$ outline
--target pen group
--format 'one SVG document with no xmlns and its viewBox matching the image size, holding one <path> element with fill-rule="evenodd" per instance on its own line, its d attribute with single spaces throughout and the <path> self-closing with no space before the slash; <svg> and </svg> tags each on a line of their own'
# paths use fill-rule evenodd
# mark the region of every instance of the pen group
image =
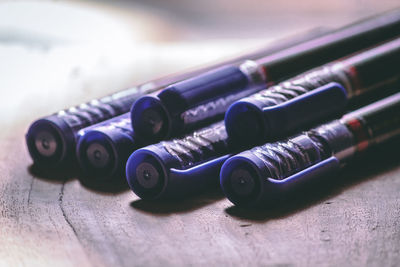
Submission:
<svg viewBox="0 0 400 267">
<path fill-rule="evenodd" d="M 370 148 L 400 137 L 400 10 L 395 10 L 334 30 L 316 30 L 285 39 L 254 52 L 201 69 L 152 81 L 39 119 L 30 126 L 26 136 L 27 147 L 35 165 L 51 169 L 71 166 L 77 161 L 85 177 L 93 182 L 111 185 L 126 181 L 134 193 L 142 199 L 171 199 L 184 198 L 219 185 L 229 201 L 240 206 L 261 206 L 297 190 L 302 185 L 337 171 Z"/>
</svg>

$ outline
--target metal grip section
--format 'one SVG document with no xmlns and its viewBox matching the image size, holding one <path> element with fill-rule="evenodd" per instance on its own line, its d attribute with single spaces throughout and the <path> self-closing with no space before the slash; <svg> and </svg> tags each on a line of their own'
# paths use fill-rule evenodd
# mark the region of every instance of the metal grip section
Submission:
<svg viewBox="0 0 400 267">
<path fill-rule="evenodd" d="M 340 159 L 349 156 L 350 151 L 347 150 L 353 146 L 353 141 L 352 136 L 345 126 L 336 121 L 318 127 L 286 140 L 273 143 L 268 143 L 262 146 L 256 147 L 249 151 L 262 160 L 271 175 L 272 179 L 282 180 L 319 162 L 333 155 Z"/>
<path fill-rule="evenodd" d="M 90 131 L 104 131 L 102 132 L 112 131 L 116 133 L 120 133 L 125 134 L 133 138 L 134 138 L 134 133 L 132 129 L 131 121 L 129 112 L 119 116 L 99 123 L 89 127 L 83 129 L 78 132 L 79 137 L 80 136 L 84 136 L 84 134 Z"/>
<path fill-rule="evenodd" d="M 302 134 L 291 139 L 284 141 L 272 143 L 268 143 L 262 146 L 256 147 L 249 151 L 262 160 L 271 175 L 270 178 L 274 179 L 281 180 L 322 160 L 320 145 L 307 135 L 306 134 Z"/>
<path fill-rule="evenodd" d="M 146 86 L 140 86 L 127 89 L 123 91 L 98 99 L 58 112 L 56 116 L 64 120 L 73 131 L 75 132 L 85 127 L 108 119 L 127 112 L 129 111 L 132 105 L 137 99 L 145 94 L 154 90 L 154 88 Z"/>
<path fill-rule="evenodd" d="M 266 89 L 261 91 L 246 98 L 247 100 L 261 104 L 261 106 L 267 107 L 277 105 L 299 96 L 324 85 L 331 82 L 336 82 L 345 87 L 346 91 L 351 91 L 350 84 L 348 78 L 337 64 L 331 64 L 315 69 Z"/>
<path fill-rule="evenodd" d="M 160 142 L 158 145 L 165 149 L 168 153 L 179 161 L 182 169 L 186 169 L 198 164 L 229 153 L 229 148 L 228 137 L 223 120 L 210 126 L 196 131 L 189 135 L 188 135 L 181 139 L 176 139 L 169 141 Z"/>
</svg>

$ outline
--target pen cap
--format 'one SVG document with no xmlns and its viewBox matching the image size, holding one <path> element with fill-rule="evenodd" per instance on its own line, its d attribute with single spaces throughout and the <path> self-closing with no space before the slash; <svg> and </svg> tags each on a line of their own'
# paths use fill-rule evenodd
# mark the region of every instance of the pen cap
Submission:
<svg viewBox="0 0 400 267">
<path fill-rule="evenodd" d="M 206 161 L 187 169 L 181 169 L 177 160 L 159 146 L 152 145 L 136 151 L 130 156 L 126 166 L 126 176 L 130 187 L 134 193 L 143 199 L 181 199 L 198 193 L 218 185 L 220 169 L 223 163 L 230 155 L 226 155 Z"/>
<path fill-rule="evenodd" d="M 246 98 L 233 104 L 229 109 L 225 117 L 225 124 L 229 135 L 232 139 L 249 144 L 277 138 L 282 136 L 286 136 L 292 132 L 310 125 L 326 118 L 328 118 L 343 111 L 347 103 L 347 94 L 342 85 L 333 82 L 322 86 L 277 105 L 268 106 L 265 102 L 260 102 L 255 98 Z"/>
<path fill-rule="evenodd" d="M 276 187 L 274 183 L 270 183 L 269 179 L 281 180 L 292 174 L 313 164 L 320 161 L 322 157 L 321 150 L 315 142 L 308 136 L 303 134 L 294 137 L 287 141 L 271 143 L 251 149 L 229 159 L 223 166 L 221 172 L 221 185 L 229 198 L 235 203 L 239 203 L 252 204 L 258 202 L 267 192 L 271 199 L 277 198 L 275 194 L 281 195 L 284 187 Z M 271 187 L 275 188 L 272 191 Z"/>
<path fill-rule="evenodd" d="M 126 165 L 126 176 L 129 186 L 136 195 L 143 199 L 158 199 L 163 193 L 168 183 L 169 173 L 170 168 L 179 166 L 179 162 L 160 146 L 155 145 L 151 145 L 144 148 L 136 150 L 129 158 Z"/>
<path fill-rule="evenodd" d="M 37 164 L 47 166 L 57 166 L 72 159 L 70 156 L 73 151 L 71 144 L 75 144 L 75 134 L 69 126 L 63 119 L 56 115 L 52 115 L 36 121 L 31 125 L 26 135 L 26 140 L 29 152 L 36 165 Z"/>
<path fill-rule="evenodd" d="M 132 120 L 134 129 L 140 138 L 157 141 L 180 134 L 185 130 L 185 122 L 182 118 L 181 114 L 189 109 L 236 92 L 246 88 L 249 84 L 248 77 L 241 71 L 239 67 L 228 65 L 171 85 L 160 92 L 156 98 L 147 98 L 139 101 L 132 107 Z M 208 107 L 208 115 L 216 118 L 222 115 L 225 110 L 216 113 L 212 111 L 212 107 Z M 204 121 L 210 120 L 210 118 L 205 118 Z M 191 128 L 197 128 L 193 124 Z M 196 125 L 196 122 L 191 123 Z"/>
<path fill-rule="evenodd" d="M 173 114 L 179 113 L 187 109 L 198 105 L 210 100 L 221 97 L 227 94 L 242 90 L 248 86 L 250 82 L 248 77 L 243 73 L 239 67 L 231 65 L 227 65 L 186 80 L 170 85 L 159 93 L 159 97 L 167 108 Z"/>
<path fill-rule="evenodd" d="M 325 140 L 316 134 L 310 134 L 307 132 L 282 141 L 266 144 L 241 153 L 227 160 L 224 164 L 221 170 L 220 182 L 224 192 L 229 199 L 237 205 L 262 205 L 269 201 L 275 201 L 291 190 L 309 182 L 323 173 L 330 170 L 339 168 L 339 163 L 337 159 L 331 156 L 331 150 Z"/>
<path fill-rule="evenodd" d="M 236 205 L 249 206 L 259 202 L 262 197 L 264 189 L 263 188 L 264 185 L 263 180 L 270 176 L 262 161 L 257 158 L 252 154 L 250 152 L 246 151 L 230 158 L 223 164 L 220 173 L 220 185 L 226 197 Z M 278 192 L 275 193 L 275 190 L 271 190 L 272 194 L 271 197 L 274 198 Z"/>
<path fill-rule="evenodd" d="M 77 158 L 86 178 L 90 179 L 94 182 L 125 180 L 125 165 L 129 156 L 138 146 L 131 128 L 129 114 L 125 114 L 91 127 L 90 129 L 82 131 L 84 133 L 80 136 L 77 148 Z"/>
<path fill-rule="evenodd" d="M 228 139 L 223 122 L 222 121 L 196 131 L 180 139 L 175 139 L 148 146 L 135 152 L 130 158 L 127 165 L 127 177 L 133 191 L 142 198 L 178 198 L 199 191 L 209 186 L 218 184 L 218 179 L 219 169 L 227 154 L 231 153 L 233 149 Z M 155 180 L 164 182 L 163 187 L 157 182 L 152 183 L 146 188 L 145 184 L 144 173 L 148 174 L 154 173 Z M 147 180 L 152 180 L 150 179 L 147 174 Z"/>
<path fill-rule="evenodd" d="M 160 99 L 155 95 L 149 95 L 143 97 L 136 101 L 132 107 L 131 112 L 131 119 L 132 127 L 135 132 L 137 137 L 146 142 L 161 140 L 171 131 L 172 124 L 171 123 L 171 118 Z"/>
</svg>

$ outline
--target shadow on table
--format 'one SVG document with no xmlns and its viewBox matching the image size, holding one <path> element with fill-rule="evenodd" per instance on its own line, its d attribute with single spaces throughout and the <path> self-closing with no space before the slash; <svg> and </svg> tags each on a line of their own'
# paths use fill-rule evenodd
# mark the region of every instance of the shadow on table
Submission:
<svg viewBox="0 0 400 267">
<path fill-rule="evenodd" d="M 183 213 L 190 212 L 203 207 L 211 204 L 215 202 L 224 198 L 224 196 L 220 188 L 215 188 L 207 192 L 191 197 L 178 200 L 143 200 L 141 199 L 131 202 L 130 206 L 139 211 L 155 215 L 164 216 L 176 213 Z"/>
<path fill-rule="evenodd" d="M 128 191 L 129 187 L 125 179 L 121 177 L 115 178 L 117 177 L 113 177 L 112 179 L 104 181 L 105 180 L 100 180 L 95 177 L 90 177 L 80 173 L 77 177 L 79 180 L 82 186 L 96 193 L 105 195 L 114 194 L 120 194 L 125 192 Z"/>
<path fill-rule="evenodd" d="M 106 194 L 104 195 L 124 193 L 129 188 L 125 179 L 114 179 L 110 181 L 103 181 L 97 180 L 92 177 L 88 177 L 81 173 L 78 164 L 72 164 L 55 169 L 48 168 L 44 168 L 34 164 L 28 167 L 28 172 L 32 175 L 39 179 L 44 180 L 48 182 L 61 184 L 69 181 L 76 178 L 80 181 L 81 185 L 90 190 L 100 194 Z"/>
<path fill-rule="evenodd" d="M 367 155 L 353 161 L 351 165 L 340 172 L 326 177 L 317 183 L 302 189 L 290 196 L 286 196 L 285 199 L 275 203 L 267 207 L 254 209 L 249 209 L 233 206 L 224 209 L 226 213 L 240 220 L 253 221 L 266 221 L 271 219 L 288 217 L 296 212 L 310 208 L 312 206 L 324 203 L 327 205 L 333 203 L 327 200 L 334 196 L 338 195 L 345 190 L 366 181 L 377 178 L 377 176 L 393 169 L 400 165 L 400 142 L 393 142 L 379 149 L 376 149 Z"/>
<path fill-rule="evenodd" d="M 39 166 L 35 164 L 33 164 L 28 167 L 28 172 L 36 178 L 47 181 L 47 182 L 58 183 L 64 183 L 78 176 L 78 166 L 74 164 L 70 166 L 66 167 L 54 168 L 46 168 Z"/>
</svg>

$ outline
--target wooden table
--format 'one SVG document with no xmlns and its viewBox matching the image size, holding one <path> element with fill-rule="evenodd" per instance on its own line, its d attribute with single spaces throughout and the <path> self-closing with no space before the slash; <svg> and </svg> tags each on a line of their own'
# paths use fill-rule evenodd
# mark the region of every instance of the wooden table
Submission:
<svg viewBox="0 0 400 267">
<path fill-rule="evenodd" d="M 103 67 L 91 67 L 91 71 L 101 69 L 95 78 L 88 78 L 84 66 L 76 69 L 73 64 L 66 70 L 52 68 L 60 57 L 55 50 L 45 52 L 30 48 L 0 48 L 0 55 L 18 55 L 22 58 L 1 63 L 3 80 L 8 87 L 1 90 L 0 173 L 0 266 L 112 266 L 209 265 L 214 266 L 237 265 L 290 265 L 311 266 L 315 265 L 352 266 L 362 265 L 375 266 L 397 266 L 400 262 L 400 158 L 397 148 L 382 151 L 363 160 L 338 175 L 331 177 L 332 182 L 329 186 L 310 189 L 290 202 L 274 210 L 248 211 L 235 208 L 218 190 L 175 203 L 141 201 L 131 191 L 101 192 L 82 186 L 79 180 L 67 173 L 44 177 L 33 172 L 23 136 L 30 122 L 37 117 L 82 101 L 103 95 L 110 84 L 99 83 L 98 78 L 105 82 L 109 77 Z M 131 82 L 127 73 L 121 74 L 121 69 L 117 69 L 112 77 L 115 86 L 126 85 Z M 40 66 L 41 71 L 35 72 L 33 66 Z M 52 80 L 53 75 L 66 79 Z M 132 73 L 137 73 L 137 69 L 127 68 Z M 50 88 L 58 84 L 58 92 Z M 186 62 L 178 66 L 185 67 Z M 37 61 L 42 58 L 47 62 Z"/>
</svg>

